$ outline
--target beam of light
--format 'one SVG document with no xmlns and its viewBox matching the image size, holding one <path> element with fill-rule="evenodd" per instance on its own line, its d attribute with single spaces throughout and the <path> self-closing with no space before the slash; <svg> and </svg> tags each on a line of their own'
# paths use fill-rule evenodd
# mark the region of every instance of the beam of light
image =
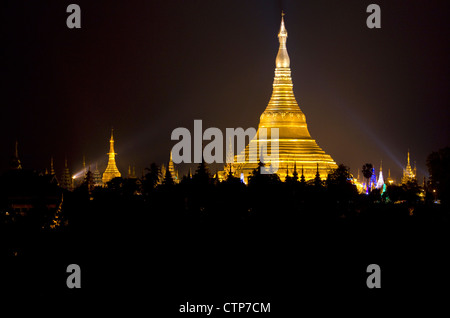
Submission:
<svg viewBox="0 0 450 318">
<path fill-rule="evenodd" d="M 86 173 L 90 169 L 92 173 L 94 172 L 96 168 L 96 164 L 100 163 L 104 163 L 106 164 L 108 160 L 107 156 L 105 156 L 100 159 L 94 160 L 88 163 L 86 163 Z M 85 170 L 82 168 L 76 172 L 72 174 L 72 179 L 84 179 L 85 177 Z M 102 168 L 99 167 L 98 169 L 102 174 Z"/>
<path fill-rule="evenodd" d="M 392 161 L 396 163 L 401 170 L 405 167 L 401 162 L 390 150 L 378 137 L 364 120 L 349 108 L 345 106 L 345 104 L 339 100 L 336 100 L 335 106 L 336 105 L 347 112 L 346 113 L 350 116 L 353 123 L 357 124 L 362 131 L 374 141 L 376 145 L 386 153 Z"/>
<path fill-rule="evenodd" d="M 346 111 L 346 113 L 350 116 L 352 121 L 357 124 L 362 131 L 374 141 L 376 145 L 384 151 L 389 157 L 402 171 L 405 167 L 406 163 L 406 153 L 402 160 L 399 160 L 383 142 L 378 137 L 364 120 L 349 108 L 345 106 L 346 105 L 337 99 L 335 105 Z M 417 165 L 417 169 L 422 175 L 426 176 L 429 174 L 421 167 Z M 413 163 L 412 165 L 413 169 L 414 167 Z"/>
</svg>

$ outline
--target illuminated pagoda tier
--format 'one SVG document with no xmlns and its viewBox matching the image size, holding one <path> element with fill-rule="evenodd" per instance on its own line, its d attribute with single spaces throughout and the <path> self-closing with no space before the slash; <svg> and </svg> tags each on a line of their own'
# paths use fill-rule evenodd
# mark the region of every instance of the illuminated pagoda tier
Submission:
<svg viewBox="0 0 450 318">
<path fill-rule="evenodd" d="M 135 171 L 135 166 L 131 167 L 131 165 L 129 165 L 128 170 L 127 178 L 130 179 L 137 179 L 137 177 Z"/>
<path fill-rule="evenodd" d="M 110 150 L 108 154 L 109 158 L 107 167 L 104 173 L 103 174 L 102 180 L 103 184 L 105 184 L 114 178 L 119 177 L 121 177 L 121 174 L 117 168 L 115 158 L 116 154 L 114 150 L 114 149 L 113 128 L 111 131 L 110 146 Z"/>
<path fill-rule="evenodd" d="M 416 181 L 416 168 L 412 169 L 411 165 L 410 164 L 410 154 L 408 149 L 407 160 L 407 164 L 405 168 L 404 170 L 403 168 L 403 174 L 401 182 L 402 184 L 406 184 L 408 182 Z"/>
<path fill-rule="evenodd" d="M 69 170 L 67 162 L 67 158 L 65 158 L 65 164 L 64 169 L 61 180 L 61 187 L 68 190 L 72 190 L 73 186 L 73 180 Z"/>
<path fill-rule="evenodd" d="M 382 162 L 380 165 L 380 169 L 378 178 L 376 187 L 377 189 L 381 189 L 382 188 L 384 184 L 384 180 L 382 170 Z"/>
<path fill-rule="evenodd" d="M 166 168 L 164 164 L 162 164 L 159 172 L 159 175 L 157 184 L 162 184 L 164 180 L 164 178 L 166 174 Z"/>
<path fill-rule="evenodd" d="M 174 182 L 175 183 L 179 183 L 178 171 L 176 170 L 172 159 L 172 152 L 170 152 L 170 159 L 168 165 L 168 170 L 169 170 Z"/>
<path fill-rule="evenodd" d="M 54 163 L 53 156 L 51 156 L 50 161 L 50 171 L 49 176 L 50 174 L 50 180 L 55 183 L 59 185 L 59 182 L 56 176 L 56 173 L 54 167 Z"/>
<path fill-rule="evenodd" d="M 98 171 L 98 166 L 96 162 L 96 167 L 93 174 L 94 185 L 97 187 L 101 186 L 103 185 L 102 180 L 102 176 L 99 170 Z"/>
<path fill-rule="evenodd" d="M 377 184 L 377 182 L 375 168 L 372 168 L 372 174 L 369 181 L 369 185 L 370 191 L 371 191 L 376 188 Z"/>
<path fill-rule="evenodd" d="M 388 185 L 392 185 L 394 182 L 394 181 L 391 177 L 390 172 L 390 168 L 388 171 L 388 179 L 387 177 L 386 182 Z"/>
<path fill-rule="evenodd" d="M 328 174 L 332 169 L 336 169 L 337 165 L 330 155 L 326 154 L 311 137 L 307 127 L 305 114 L 300 109 L 293 93 L 293 84 L 291 76 L 290 61 L 286 46 L 288 34 L 285 26 L 283 14 L 282 15 L 280 30 L 278 35 L 279 41 L 279 49 L 276 58 L 276 64 L 272 95 L 268 104 L 265 110 L 260 117 L 260 122 L 256 136 L 251 140 L 241 155 L 245 155 L 245 163 L 237 163 L 238 156 L 234 156 L 234 175 L 239 176 L 243 173 L 246 181 L 253 170 L 258 166 L 258 162 L 249 162 L 249 149 L 257 153 L 257 158 L 260 158 L 258 145 L 261 128 L 267 128 L 267 138 L 270 138 L 271 128 L 279 128 L 279 157 L 277 173 L 281 180 L 285 180 L 287 173 L 292 174 L 295 166 L 302 167 L 304 176 L 307 181 L 315 178 L 318 166 L 320 177 L 325 180 Z M 222 171 L 221 177 L 223 178 L 227 175 L 228 171 Z M 269 150 L 271 145 L 270 140 L 266 144 Z"/>
</svg>

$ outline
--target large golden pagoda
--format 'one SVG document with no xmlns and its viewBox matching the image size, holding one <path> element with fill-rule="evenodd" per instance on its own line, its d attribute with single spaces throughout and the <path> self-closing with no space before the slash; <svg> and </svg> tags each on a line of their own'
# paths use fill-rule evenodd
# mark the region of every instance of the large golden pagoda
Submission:
<svg viewBox="0 0 450 318">
<path fill-rule="evenodd" d="M 116 177 L 121 177 L 121 174 L 118 169 L 116 165 L 115 158 L 116 153 L 115 153 L 114 149 L 113 128 L 111 131 L 110 146 L 110 150 L 108 154 L 109 158 L 107 167 L 104 173 L 103 174 L 102 180 L 103 184 L 105 184 L 111 180 Z"/>
<path fill-rule="evenodd" d="M 283 14 L 282 15 L 280 30 L 278 35 L 279 41 L 279 49 L 276 58 L 276 64 L 272 95 L 267 107 L 260 117 L 260 121 L 257 133 L 247 146 L 241 155 L 245 154 L 246 163 L 237 163 L 237 156 L 234 157 L 233 174 L 239 178 L 243 172 L 245 181 L 259 163 L 255 162 L 248 162 L 249 149 L 257 149 L 258 153 L 256 158 L 260 158 L 258 145 L 261 128 L 267 128 L 267 138 L 270 138 L 270 130 L 272 128 L 279 128 L 279 151 L 278 168 L 277 173 L 283 181 L 288 173 L 292 175 L 296 166 L 298 174 L 302 171 L 306 180 L 313 179 L 316 175 L 318 170 L 322 179 L 326 178 L 328 173 L 333 169 L 337 168 L 335 161 L 319 147 L 315 140 L 311 138 L 310 134 L 307 128 L 306 118 L 304 113 L 300 109 L 293 93 L 293 85 L 291 76 L 290 61 L 286 46 L 288 34 L 285 26 Z M 224 171 L 221 176 L 224 177 L 230 171 Z M 266 146 L 270 147 L 270 139 Z"/>
</svg>

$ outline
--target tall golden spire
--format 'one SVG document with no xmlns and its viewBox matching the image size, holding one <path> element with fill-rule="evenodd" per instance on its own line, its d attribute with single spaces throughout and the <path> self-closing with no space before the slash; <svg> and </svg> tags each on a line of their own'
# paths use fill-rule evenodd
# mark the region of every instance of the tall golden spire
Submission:
<svg viewBox="0 0 450 318">
<path fill-rule="evenodd" d="M 286 44 L 288 35 L 284 20 L 284 13 L 282 13 L 280 30 L 278 34 L 279 44 L 279 48 L 276 59 L 276 64 L 272 95 L 268 104 L 260 119 L 260 128 L 279 128 L 279 132 L 280 136 L 296 138 L 311 138 L 306 123 L 306 117 L 299 107 L 293 92 L 293 84 L 291 76 L 290 61 Z"/>
<path fill-rule="evenodd" d="M 307 126 L 305 114 L 301 111 L 294 95 L 293 88 L 290 65 L 290 61 L 287 49 L 287 42 L 288 34 L 284 19 L 284 12 L 282 12 L 280 28 L 278 34 L 279 47 L 275 62 L 275 74 L 273 82 L 273 89 L 271 97 L 267 106 L 261 116 L 257 134 L 255 138 L 251 140 L 241 155 L 245 155 L 246 162 L 238 164 L 235 172 L 235 176 L 243 173 L 246 179 L 257 166 L 257 163 L 248 162 L 250 149 L 258 149 L 259 138 L 261 129 L 266 127 L 268 136 L 270 136 L 271 128 L 277 128 L 279 133 L 278 141 L 279 145 L 279 155 L 278 162 L 273 163 L 278 167 L 277 173 L 282 181 L 285 177 L 289 166 L 297 162 L 304 167 L 304 176 L 306 180 L 314 179 L 318 168 L 321 177 L 326 178 L 330 170 L 338 168 L 335 161 L 319 147 L 315 140 L 311 138 Z M 237 162 L 237 157 L 236 155 L 233 162 Z"/>
<path fill-rule="evenodd" d="M 116 166 L 115 157 L 116 154 L 114 150 L 114 146 L 113 129 L 111 129 L 110 148 L 108 155 L 109 158 L 107 167 L 104 173 L 103 174 L 102 180 L 103 184 L 105 184 L 114 178 L 119 177 L 121 177 L 121 174 Z"/>
</svg>

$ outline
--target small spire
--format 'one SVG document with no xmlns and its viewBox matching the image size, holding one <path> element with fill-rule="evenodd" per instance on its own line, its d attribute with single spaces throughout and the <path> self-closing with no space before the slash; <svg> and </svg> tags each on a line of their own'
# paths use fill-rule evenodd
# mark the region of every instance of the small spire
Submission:
<svg viewBox="0 0 450 318">
<path fill-rule="evenodd" d="M 55 175 L 54 164 L 53 160 L 53 156 L 51 156 L 51 162 L 50 173 L 51 175 Z"/>
<path fill-rule="evenodd" d="M 319 163 L 317 163 L 317 167 L 316 178 L 320 178 L 319 167 Z"/>
<path fill-rule="evenodd" d="M 382 161 L 381 159 L 380 166 L 380 173 L 382 170 Z"/>
<path fill-rule="evenodd" d="M 13 159 L 12 157 L 10 165 L 11 169 L 17 170 L 21 170 L 22 168 L 21 162 L 18 155 L 18 142 L 16 139 L 15 145 L 15 149 Z"/>
</svg>

